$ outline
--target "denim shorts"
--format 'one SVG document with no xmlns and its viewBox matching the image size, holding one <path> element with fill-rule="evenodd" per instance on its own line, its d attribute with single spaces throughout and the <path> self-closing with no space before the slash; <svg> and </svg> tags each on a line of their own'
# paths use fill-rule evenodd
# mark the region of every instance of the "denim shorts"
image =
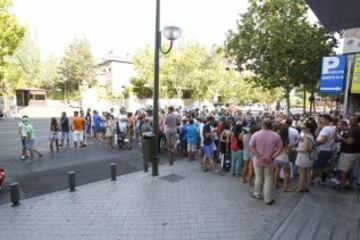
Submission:
<svg viewBox="0 0 360 240">
<path fill-rule="evenodd" d="M 318 153 L 318 157 L 317 160 L 314 161 L 313 165 L 313 169 L 317 170 L 318 169 L 323 169 L 327 167 L 329 162 L 329 161 L 333 155 L 333 152 L 331 151 L 321 151 Z"/>
<path fill-rule="evenodd" d="M 26 149 L 31 150 L 33 149 L 34 141 L 34 139 L 27 139 L 26 144 Z"/>
<path fill-rule="evenodd" d="M 254 155 L 253 154 L 252 152 L 248 151 L 244 151 L 243 153 L 243 157 L 244 161 L 252 160 Z"/>
<path fill-rule="evenodd" d="M 213 158 L 214 150 L 213 145 L 211 144 L 209 145 L 205 145 L 204 148 L 204 157 L 207 158 Z"/>
</svg>

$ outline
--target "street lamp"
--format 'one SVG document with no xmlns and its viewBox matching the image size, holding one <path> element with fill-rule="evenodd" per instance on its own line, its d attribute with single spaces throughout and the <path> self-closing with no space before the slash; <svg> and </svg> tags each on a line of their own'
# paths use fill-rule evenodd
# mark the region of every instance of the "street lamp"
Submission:
<svg viewBox="0 0 360 240">
<path fill-rule="evenodd" d="M 155 36 L 155 43 L 154 66 L 154 84 L 153 107 L 153 132 L 155 136 L 155 149 L 152 164 L 152 175 L 157 177 L 158 173 L 158 162 L 159 160 L 157 156 L 158 152 L 159 138 L 159 125 L 158 127 L 159 119 L 159 56 L 161 51 L 164 55 L 170 52 L 173 46 L 173 42 L 181 36 L 181 29 L 175 26 L 168 26 L 163 29 L 165 38 L 169 40 L 170 44 L 169 48 L 164 52 L 161 48 L 161 42 L 160 19 L 160 0 L 156 0 L 156 13 Z"/>
</svg>

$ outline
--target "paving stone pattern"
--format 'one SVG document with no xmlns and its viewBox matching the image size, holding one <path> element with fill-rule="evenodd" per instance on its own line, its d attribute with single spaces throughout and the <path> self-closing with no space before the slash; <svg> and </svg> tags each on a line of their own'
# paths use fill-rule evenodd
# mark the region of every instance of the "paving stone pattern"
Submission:
<svg viewBox="0 0 360 240">
<path fill-rule="evenodd" d="M 354 194 L 348 193 L 341 194 L 331 189 L 314 189 L 311 194 L 306 194 L 273 237 L 273 239 L 288 240 L 286 239 L 305 240 L 314 240 L 318 239 L 325 240 L 348 240 L 352 239 L 356 240 L 360 239 L 360 203 L 356 198 Z"/>
<path fill-rule="evenodd" d="M 21 201 L 21 206 L 12 209 L 9 204 L 0 206 L 0 240 L 14 240 L 71 239 L 102 240 L 169 239 L 177 240 L 202 239 L 206 240 L 277 239 L 296 239 L 285 234 L 290 231 L 297 234 L 297 226 L 311 225 L 298 214 L 302 208 L 308 208 L 311 216 L 303 216 L 308 218 L 321 212 L 317 203 L 318 195 L 309 195 L 305 196 L 297 193 L 286 193 L 276 192 L 275 197 L 276 203 L 272 206 L 265 205 L 263 201 L 256 200 L 250 197 L 248 187 L 240 182 L 240 179 L 227 174 L 223 176 L 209 172 L 203 172 L 199 167 L 197 162 L 177 161 L 174 166 L 160 166 L 160 172 L 161 176 L 153 178 L 149 173 L 138 172 L 122 176 L 115 183 L 108 180 L 85 185 L 79 186 L 76 192 L 61 191 Z M 318 234 L 327 235 L 326 231 L 320 226 Z M 331 207 L 338 203 L 330 203 L 323 208 Z M 327 222 L 321 222 L 321 226 L 325 226 Z M 315 202 L 312 206 L 311 200 Z"/>
</svg>

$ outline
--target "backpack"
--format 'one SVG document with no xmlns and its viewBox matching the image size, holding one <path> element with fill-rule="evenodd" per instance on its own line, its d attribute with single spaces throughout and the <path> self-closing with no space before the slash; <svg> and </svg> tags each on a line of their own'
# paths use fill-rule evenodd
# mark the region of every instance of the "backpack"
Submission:
<svg viewBox="0 0 360 240">
<path fill-rule="evenodd" d="M 317 156 L 318 154 L 316 145 L 314 141 L 314 140 L 309 137 L 308 137 L 311 143 L 311 147 L 309 151 L 309 157 L 311 161 L 313 161 L 317 160 Z"/>
<path fill-rule="evenodd" d="M 223 166 L 223 171 L 227 172 L 230 171 L 231 165 L 231 155 L 230 153 L 226 153 L 224 154 L 223 155 L 223 160 L 222 158 Z"/>
</svg>

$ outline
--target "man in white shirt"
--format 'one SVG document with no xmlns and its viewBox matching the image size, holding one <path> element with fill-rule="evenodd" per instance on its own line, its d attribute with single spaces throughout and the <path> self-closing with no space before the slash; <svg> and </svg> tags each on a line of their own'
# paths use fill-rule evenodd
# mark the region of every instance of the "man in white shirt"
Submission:
<svg viewBox="0 0 360 240">
<path fill-rule="evenodd" d="M 285 123 L 288 127 L 288 135 L 290 150 L 289 154 L 289 158 L 290 162 L 294 163 L 296 159 L 297 153 L 296 149 L 301 137 L 299 132 L 296 128 L 292 126 L 293 122 L 293 119 L 289 118 L 288 118 Z"/>
<path fill-rule="evenodd" d="M 326 177 L 327 179 L 326 168 L 328 167 L 329 161 L 333 155 L 334 151 L 333 152 L 334 145 L 335 131 L 334 127 L 330 126 L 330 121 L 332 120 L 330 116 L 326 114 L 321 116 L 319 120 L 319 126 L 321 129 L 316 140 L 319 150 L 318 156 L 316 161 L 314 161 L 312 175 L 311 179 L 313 180 L 316 178 L 321 176 L 321 181 L 318 183 L 323 186 L 326 186 Z"/>
<path fill-rule="evenodd" d="M 25 128 L 26 126 L 24 122 L 26 122 L 28 120 L 28 116 L 24 115 L 22 118 L 22 121 L 19 123 L 18 128 L 18 132 L 20 136 L 22 147 L 21 159 L 24 160 L 26 157 L 26 130 Z"/>
</svg>

